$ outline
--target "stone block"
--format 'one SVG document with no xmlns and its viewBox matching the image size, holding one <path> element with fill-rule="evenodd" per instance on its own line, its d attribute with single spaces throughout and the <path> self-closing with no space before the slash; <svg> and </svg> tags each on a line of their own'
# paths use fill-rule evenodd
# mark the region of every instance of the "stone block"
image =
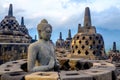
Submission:
<svg viewBox="0 0 120 80">
<path fill-rule="evenodd" d="M 107 70 L 103 70 L 95 69 L 90 69 L 83 72 L 86 74 L 88 74 L 92 76 L 93 78 L 93 80 L 112 80 L 112 72 Z"/>
<path fill-rule="evenodd" d="M 56 72 L 34 72 L 36 73 L 32 73 L 30 74 L 25 76 L 25 80 L 58 80 L 59 76 L 58 78 L 58 73 Z"/>
<path fill-rule="evenodd" d="M 95 68 L 100 70 L 104 70 L 115 71 L 116 67 L 114 65 L 103 60 L 99 60 L 95 61 L 96 60 L 92 61 L 93 63 L 93 67 L 91 68 L 94 68 L 95 70 Z"/>
<path fill-rule="evenodd" d="M 12 72 L 3 74 L 2 73 L 1 80 L 24 80 L 24 76 L 28 73 L 24 72 Z"/>
<path fill-rule="evenodd" d="M 63 80 L 93 80 L 92 76 L 91 76 L 88 74 L 84 74 L 83 72 L 73 71 L 62 71 L 58 74 L 60 74 L 60 79 Z"/>
<path fill-rule="evenodd" d="M 21 69 L 21 65 L 27 62 L 26 59 L 23 59 L 19 60 L 7 62 L 6 63 L 1 65 L 0 68 L 0 75 L 5 74 L 3 73 L 8 73 L 13 72 L 24 71 Z"/>
</svg>

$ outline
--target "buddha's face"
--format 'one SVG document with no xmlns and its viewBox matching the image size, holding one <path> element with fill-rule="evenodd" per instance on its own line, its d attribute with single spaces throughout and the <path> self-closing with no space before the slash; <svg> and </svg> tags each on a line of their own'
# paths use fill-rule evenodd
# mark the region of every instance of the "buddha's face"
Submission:
<svg viewBox="0 0 120 80">
<path fill-rule="evenodd" d="M 52 30 L 50 27 L 46 27 L 45 29 L 39 32 L 40 36 L 40 38 L 46 40 L 46 41 L 50 40 L 51 36 Z"/>
</svg>

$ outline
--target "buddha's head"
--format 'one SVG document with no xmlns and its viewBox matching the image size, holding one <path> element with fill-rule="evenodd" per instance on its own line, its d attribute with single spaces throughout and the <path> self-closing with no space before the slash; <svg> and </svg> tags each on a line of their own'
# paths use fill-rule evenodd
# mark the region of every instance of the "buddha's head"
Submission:
<svg viewBox="0 0 120 80">
<path fill-rule="evenodd" d="M 52 31 L 52 26 L 49 24 L 48 23 L 46 19 L 43 19 L 40 24 L 39 23 L 37 27 L 39 38 L 40 39 L 42 39 L 47 41 L 50 40 Z"/>
</svg>

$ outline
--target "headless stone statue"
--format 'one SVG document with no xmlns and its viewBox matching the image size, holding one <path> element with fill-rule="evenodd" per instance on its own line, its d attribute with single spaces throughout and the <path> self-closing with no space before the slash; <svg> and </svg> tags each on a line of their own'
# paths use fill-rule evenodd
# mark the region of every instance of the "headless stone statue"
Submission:
<svg viewBox="0 0 120 80">
<path fill-rule="evenodd" d="M 40 24 L 38 24 L 37 28 L 39 36 L 39 40 L 31 44 L 30 45 L 28 49 L 28 71 L 47 71 L 52 70 L 57 62 L 56 56 L 54 52 L 54 46 L 51 40 L 50 39 L 52 31 L 52 26 L 49 24 L 48 23 L 45 19 L 43 19 Z"/>
</svg>

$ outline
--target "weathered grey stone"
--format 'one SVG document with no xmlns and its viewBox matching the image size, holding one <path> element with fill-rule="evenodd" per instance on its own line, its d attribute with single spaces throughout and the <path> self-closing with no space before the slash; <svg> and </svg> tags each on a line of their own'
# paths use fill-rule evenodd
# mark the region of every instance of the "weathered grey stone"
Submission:
<svg viewBox="0 0 120 80">
<path fill-rule="evenodd" d="M 43 19 L 40 24 L 39 23 L 37 28 L 39 36 L 40 39 L 34 43 L 30 44 L 29 48 L 28 49 L 28 71 L 47 71 L 53 69 L 55 65 L 57 62 L 56 56 L 54 52 L 54 46 L 51 40 L 50 39 L 52 31 L 52 26 L 49 24 L 48 24 L 47 20 Z"/>
<path fill-rule="evenodd" d="M 60 70 L 59 74 L 60 75 L 56 74 L 57 73 L 59 72 L 55 72 L 55 74 L 55 75 L 59 76 L 61 80 L 116 80 L 115 69 L 116 69 L 114 65 L 103 60 L 88 60 L 82 59 L 66 58 L 60 58 L 62 59 L 58 59 L 60 63 L 61 72 Z M 1 75 L 5 73 L 8 73 L 22 71 L 26 71 L 27 67 L 27 62 L 26 64 L 27 60 L 25 59 L 21 60 L 13 61 L 7 63 L 0 66 L 0 69 Z M 49 76 L 47 78 L 43 78 L 43 74 L 42 76 L 40 71 L 40 76 L 39 74 L 38 76 L 39 72 L 34 74 L 36 74 L 36 76 L 33 76 L 32 71 L 31 73 L 27 73 L 28 76 L 30 76 L 32 77 L 27 77 L 27 80 L 31 79 L 34 80 L 38 80 L 36 79 L 43 80 L 47 80 L 48 78 L 49 77 L 49 80 L 51 79 L 52 80 L 56 80 L 57 78 L 57 77 L 53 79 L 53 78 Z M 47 74 L 52 74 L 49 72 L 42 72 L 46 75 Z M 78 61 L 81 64 L 77 64 Z M 64 70 L 66 71 L 63 71 Z M 31 75 L 32 73 L 32 76 Z"/>
<path fill-rule="evenodd" d="M 73 71 L 62 71 L 58 74 L 60 74 L 60 79 L 63 80 L 93 80 L 92 76 L 91 76 L 88 74 L 84 74 L 83 72 Z"/>
<path fill-rule="evenodd" d="M 58 80 L 59 76 L 58 78 L 58 73 L 56 72 L 34 72 L 36 73 L 32 73 L 25 76 L 25 80 Z"/>
<path fill-rule="evenodd" d="M 23 59 L 19 60 L 7 62 L 6 63 L 1 65 L 0 68 L 0 75 L 5 74 L 3 73 L 8 73 L 13 72 L 24 71 L 21 69 L 21 65 L 27 62 L 26 59 Z"/>
<path fill-rule="evenodd" d="M 16 72 L 6 73 L 1 76 L 1 80 L 24 80 L 24 76 L 28 73 L 24 72 L 20 71 L 21 72 Z"/>
<path fill-rule="evenodd" d="M 91 17 L 89 7 L 86 7 L 85 9 L 84 22 L 84 26 L 86 27 L 90 27 L 92 25 L 91 22 Z"/>
<path fill-rule="evenodd" d="M 91 60 L 90 62 L 94 63 L 93 64 L 93 65 L 92 69 L 96 69 L 95 68 L 100 70 L 104 70 L 115 71 L 116 67 L 114 65 L 103 60 Z"/>
<path fill-rule="evenodd" d="M 27 49 L 30 43 L 33 41 L 31 37 L 28 32 L 28 30 L 24 24 L 24 19 L 22 16 L 21 22 L 21 26 L 18 22 L 16 18 L 13 14 L 13 7 L 11 3 L 9 6 L 8 15 L 5 16 L 3 20 L 0 21 L 0 51 L 1 49 L 0 54 L 1 52 L 0 57 L 0 64 L 2 64 L 6 62 L 20 59 L 25 59 L 27 56 Z"/>
<path fill-rule="evenodd" d="M 112 73 L 112 72 L 107 70 L 103 70 L 95 69 L 90 69 L 83 72 L 92 76 L 94 80 L 112 80 L 112 75 L 111 77 Z"/>
<path fill-rule="evenodd" d="M 12 4 L 10 4 L 8 14 L 8 16 L 13 16 L 13 11 Z"/>
<path fill-rule="evenodd" d="M 93 59 L 101 59 L 99 60 L 104 59 L 106 59 L 106 57 L 104 45 L 104 41 L 102 35 L 96 32 L 96 29 L 93 25 L 92 27 L 90 12 L 89 7 L 87 7 L 85 8 L 84 23 L 83 27 L 80 26 L 82 25 L 78 25 L 78 29 L 79 29 L 77 34 L 73 37 L 71 44 L 71 57 L 74 58 L 72 57 L 76 58 L 80 58 Z"/>
<path fill-rule="evenodd" d="M 116 67 L 112 64 L 107 62 L 108 61 L 102 60 L 90 60 L 80 59 L 76 58 L 78 59 L 72 58 L 61 58 L 59 59 L 58 59 L 60 63 L 61 67 L 60 67 L 63 72 L 63 70 L 67 70 L 66 72 L 67 74 L 67 71 L 76 70 L 78 70 L 76 71 L 82 73 L 80 74 L 84 73 L 84 75 L 88 74 L 89 75 L 94 79 L 92 80 L 116 80 L 116 76 L 115 71 Z M 65 76 L 66 77 L 61 77 L 64 78 L 65 80 L 69 80 L 70 76 L 69 78 Z M 71 78 L 71 80 L 73 80 L 76 78 Z M 83 77 L 79 77 L 80 79 Z M 78 78 L 77 76 L 76 79 Z M 102 77 L 103 76 L 105 77 Z M 109 76 L 111 77 L 108 77 Z"/>
</svg>

